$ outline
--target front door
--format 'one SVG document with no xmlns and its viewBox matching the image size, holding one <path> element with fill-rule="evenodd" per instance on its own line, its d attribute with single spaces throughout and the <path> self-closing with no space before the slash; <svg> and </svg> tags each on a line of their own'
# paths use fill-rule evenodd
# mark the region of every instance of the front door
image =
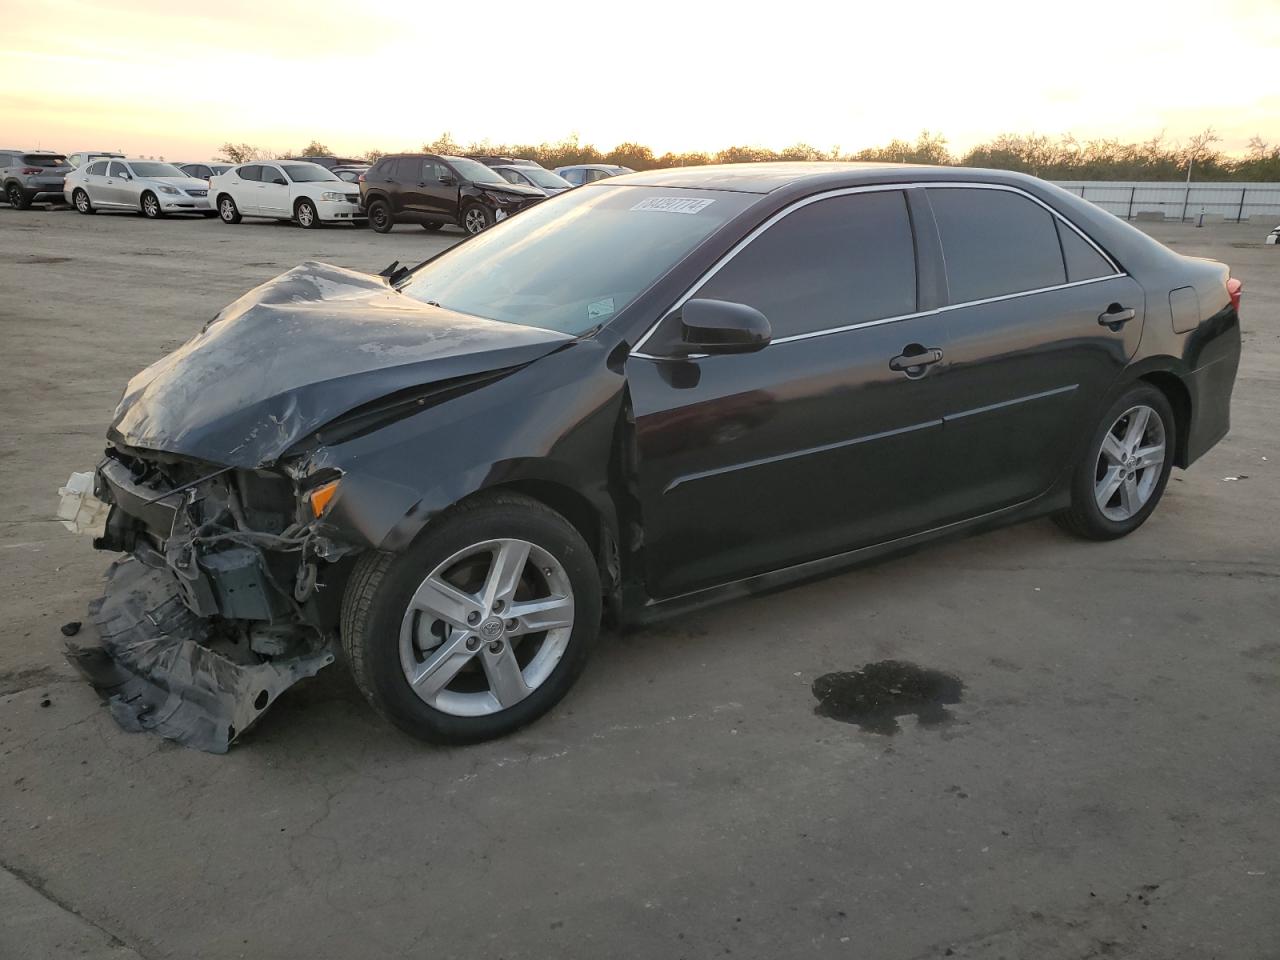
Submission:
<svg viewBox="0 0 1280 960">
<path fill-rule="evenodd" d="M 1011 506 L 1045 493 L 1071 464 L 1097 423 L 1110 390 L 1136 350 L 1142 333 L 1145 293 L 1073 226 L 1025 194 L 1003 189 L 938 186 L 926 190 L 941 243 L 949 294 L 950 390 L 944 433 L 947 448 L 940 465 L 948 474 L 949 517 L 960 518 Z"/>
<path fill-rule="evenodd" d="M 259 211 L 264 216 L 284 218 L 292 217 L 289 182 L 280 168 L 274 165 L 264 164 L 261 168 L 262 182 L 258 185 Z"/>
<path fill-rule="evenodd" d="M 90 196 L 95 205 L 117 207 L 134 207 L 134 196 L 130 186 L 130 174 L 125 162 L 113 160 L 108 164 L 107 173 L 96 185 L 96 194 L 91 190 Z"/>
<path fill-rule="evenodd" d="M 669 316 L 626 363 L 635 423 L 637 471 L 645 527 L 646 575 L 652 596 L 667 597 L 890 539 L 935 525 L 942 493 L 936 465 L 946 399 L 946 320 L 939 313 L 918 314 L 915 248 L 903 191 L 877 190 L 827 198 L 799 207 L 773 223 L 694 289 L 693 297 L 748 303 L 763 312 L 773 327 L 773 342 L 757 353 L 673 359 L 679 336 L 678 316 Z M 921 354 L 918 366 L 901 358 Z"/>
</svg>

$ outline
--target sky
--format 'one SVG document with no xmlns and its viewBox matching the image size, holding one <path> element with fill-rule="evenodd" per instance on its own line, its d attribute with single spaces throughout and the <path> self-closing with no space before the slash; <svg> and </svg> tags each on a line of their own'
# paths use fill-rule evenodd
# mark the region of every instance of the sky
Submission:
<svg viewBox="0 0 1280 960">
<path fill-rule="evenodd" d="M 1159 134 L 1178 141 L 1212 125 L 1226 152 L 1242 152 L 1251 136 L 1280 142 L 1280 0 L 1061 0 L 1053 4 L 1027 0 L 874 3 L 831 0 L 697 0 L 568 4 L 543 0 L 443 3 L 420 0 L 219 0 L 196 4 L 139 0 L 0 0 L 0 76 L 7 78 L 0 104 L 0 148 L 109 149 L 176 160 L 211 159 L 225 141 L 247 142 L 272 152 L 289 152 L 316 138 L 342 155 L 415 148 L 447 131 L 457 142 L 538 143 L 574 135 L 605 150 L 626 139 L 646 143 L 660 153 L 753 144 L 778 149 L 798 142 L 851 151 L 932 130 L 943 134 L 956 153 L 1005 131 L 1140 141 Z"/>
</svg>

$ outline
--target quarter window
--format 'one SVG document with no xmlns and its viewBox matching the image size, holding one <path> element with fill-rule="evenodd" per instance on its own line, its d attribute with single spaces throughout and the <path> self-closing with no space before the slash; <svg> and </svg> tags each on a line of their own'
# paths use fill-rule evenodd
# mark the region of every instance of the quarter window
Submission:
<svg viewBox="0 0 1280 960">
<path fill-rule="evenodd" d="M 894 190 L 846 195 L 811 203 L 787 215 L 746 246 L 693 295 L 697 297 L 747 303 L 768 317 L 776 339 L 913 313 L 916 309 L 916 276 L 913 239 L 904 193 Z"/>
<path fill-rule="evenodd" d="M 1068 281 L 1073 282 L 1109 276 L 1115 273 L 1114 269 L 1098 251 L 1081 237 L 1076 231 L 1060 220 L 1056 221 L 1065 262 Z"/>
<path fill-rule="evenodd" d="M 1005 190 L 961 188 L 929 188 L 928 194 L 940 234 L 951 303 L 961 303 L 1055 286 L 1066 282 L 1066 272 L 1053 217 L 1048 210 L 1027 198 Z"/>
</svg>

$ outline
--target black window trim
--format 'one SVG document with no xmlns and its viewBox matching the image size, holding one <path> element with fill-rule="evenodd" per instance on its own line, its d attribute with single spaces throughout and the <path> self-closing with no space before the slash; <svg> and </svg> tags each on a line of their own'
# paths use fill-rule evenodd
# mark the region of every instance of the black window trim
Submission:
<svg viewBox="0 0 1280 960">
<path fill-rule="evenodd" d="M 1044 208 L 1054 217 L 1072 229 L 1091 247 L 1099 253 L 1115 272 L 1109 275 L 963 302 L 950 302 L 931 309 L 782 337 L 771 340 L 766 349 L 777 345 L 937 314 L 963 308 L 1018 298 L 1115 279 L 1129 275 L 1097 243 L 1068 218 L 1047 203 L 1025 190 L 1011 185 L 978 182 L 938 180 L 906 183 L 877 184 L 831 190 L 799 199 L 770 217 L 737 243 L 685 291 L 638 340 L 629 355 L 645 359 L 662 360 L 671 358 L 643 353 L 642 348 L 664 322 L 748 245 L 779 221 L 804 206 L 831 198 L 862 193 L 892 191 L 908 192 L 914 190 L 934 188 L 956 188 L 1001 190 L 1023 196 Z M 698 359 L 706 354 L 690 354 L 680 359 Z M 913 237 L 917 226 L 912 220 Z M 917 275 L 917 289 L 919 293 L 919 279 Z"/>
</svg>

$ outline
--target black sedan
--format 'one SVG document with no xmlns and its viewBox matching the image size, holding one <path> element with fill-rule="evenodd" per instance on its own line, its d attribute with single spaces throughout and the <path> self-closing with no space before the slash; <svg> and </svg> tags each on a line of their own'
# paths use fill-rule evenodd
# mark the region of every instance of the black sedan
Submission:
<svg viewBox="0 0 1280 960">
<path fill-rule="evenodd" d="M 1223 264 L 1180 256 L 1093 205 L 1032 177 L 987 171 L 909 166 L 766 164 L 657 171 L 604 180 L 548 200 L 413 269 L 373 276 L 308 262 L 235 301 L 190 342 L 132 379 L 117 409 L 95 491 L 112 508 L 98 547 L 122 554 L 92 615 L 102 641 L 79 658 L 122 722 L 222 751 L 290 684 L 344 655 L 363 693 L 388 720 L 415 735 L 456 744 L 503 735 L 549 710 L 579 676 L 605 616 L 624 626 L 802 579 L 949 536 L 1050 514 L 1072 533 L 1102 541 L 1134 532 L 1156 508 L 1173 467 L 1186 468 L 1226 434 L 1240 349 L 1239 286 Z"/>
</svg>

